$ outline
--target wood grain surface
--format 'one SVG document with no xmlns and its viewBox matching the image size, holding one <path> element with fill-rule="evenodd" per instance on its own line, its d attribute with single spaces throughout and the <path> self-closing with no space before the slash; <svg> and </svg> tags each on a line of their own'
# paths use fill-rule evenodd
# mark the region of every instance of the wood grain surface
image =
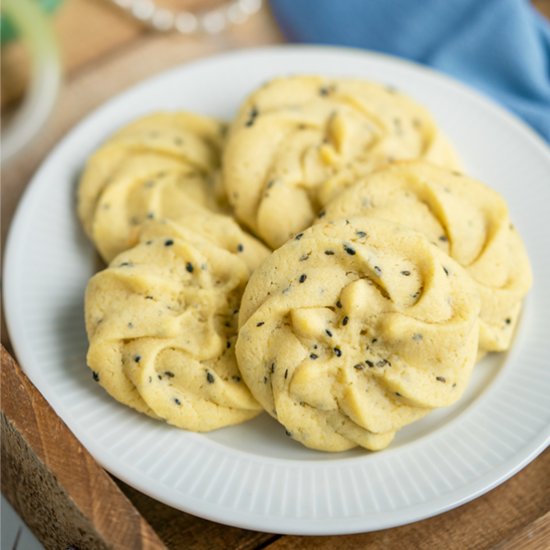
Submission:
<svg viewBox="0 0 550 550">
<path fill-rule="evenodd" d="M 99 550 L 111 548 L 145 550 L 160 550 L 166 547 L 144 518 L 121 492 L 115 483 L 96 462 L 72 434 L 2 346 L 0 351 L 1 363 L 0 371 L 1 407 L 0 417 L 2 441 L 1 452 L 1 484 L 3 493 L 44 545 L 48 548 L 91 548 Z"/>
<path fill-rule="evenodd" d="M 267 548 L 271 550 L 353 548 L 379 549 L 449 549 L 550 550 L 550 451 L 546 451 L 531 464 L 504 484 L 472 502 L 442 515 L 406 526 L 372 533 L 334 537 L 307 537 L 281 536 L 228 527 L 183 513 L 158 502 L 119 482 L 115 483 L 76 440 L 6 352 L 2 350 L 1 384 L 2 400 L 2 490 L 47 548 L 63 548 L 73 545 L 82 550 L 89 548 L 254 549 Z M 266 5 L 259 14 L 246 23 L 214 38 L 156 34 L 128 18 L 108 0 L 66 0 L 53 19 L 59 39 L 65 76 L 57 106 L 49 121 L 26 151 L 2 168 L 1 232 L 3 245 L 16 204 L 35 170 L 62 136 L 93 109 L 118 92 L 147 77 L 178 64 L 231 49 L 278 43 L 283 40 Z M 12 107 L 25 88 L 25 52 L 17 43 L 2 50 L 2 111 Z M 163 4 L 195 9 L 216 6 L 223 0 L 162 0 Z M 550 0 L 534 0 L 540 11 L 550 16 Z M 2 322 L 2 342 L 9 347 L 9 339 Z"/>
</svg>

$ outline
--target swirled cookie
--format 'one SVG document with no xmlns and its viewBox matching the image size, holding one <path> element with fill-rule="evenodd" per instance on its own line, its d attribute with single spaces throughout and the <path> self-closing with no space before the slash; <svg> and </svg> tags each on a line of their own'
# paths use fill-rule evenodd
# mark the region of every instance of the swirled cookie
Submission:
<svg viewBox="0 0 550 550">
<path fill-rule="evenodd" d="M 375 450 L 387 446 L 399 428 L 421 417 L 433 408 L 449 405 L 460 397 L 468 381 L 478 348 L 479 299 L 472 280 L 458 264 L 419 233 L 384 220 L 353 218 L 316 225 L 299 234 L 273 253 L 253 274 L 244 293 L 240 311 L 237 359 L 243 376 L 252 393 L 265 409 L 283 424 L 292 437 L 309 447 L 329 451 L 341 451 L 358 445 Z"/>
<path fill-rule="evenodd" d="M 179 427 L 196 431 L 206 431 L 242 422 L 256 415 L 262 410 L 243 382 L 235 360 L 234 346 L 237 334 L 237 318 L 242 294 L 251 270 L 242 256 L 244 250 L 227 250 L 223 243 L 216 244 L 214 235 L 208 239 L 174 222 L 150 222 L 144 226 L 139 244 L 117 256 L 108 268 L 95 275 L 88 284 L 85 302 L 86 326 L 90 345 L 87 360 L 96 380 L 116 399 L 126 405 Z"/>
<path fill-rule="evenodd" d="M 507 205 L 499 194 L 476 180 L 421 161 L 397 163 L 369 176 L 337 197 L 327 205 L 321 223 L 328 219 L 336 219 L 359 215 L 381 218 L 403 224 L 424 234 L 465 268 L 475 281 L 481 298 L 480 329 L 480 352 L 505 350 L 509 348 L 523 299 L 531 286 L 532 278 L 529 260 L 521 238 L 510 222 Z"/>
<path fill-rule="evenodd" d="M 273 248 L 280 246 L 292 235 L 310 225 L 321 205 L 361 176 L 395 159 L 424 158 L 446 166 L 456 166 L 455 154 L 426 110 L 394 89 L 361 80 L 329 79 L 318 76 L 297 76 L 273 80 L 255 92 L 245 101 L 232 125 L 224 152 L 223 183 L 236 217 Z"/>
<path fill-rule="evenodd" d="M 110 139 L 89 159 L 78 188 L 78 214 L 87 233 L 104 259 L 108 262 L 122 251 L 134 245 L 137 241 L 142 223 L 150 219 L 176 218 L 201 210 L 220 212 L 224 210 L 224 201 L 218 181 L 218 170 L 225 126 L 216 120 L 188 113 L 178 112 L 151 115 L 140 119 L 123 128 Z"/>
</svg>

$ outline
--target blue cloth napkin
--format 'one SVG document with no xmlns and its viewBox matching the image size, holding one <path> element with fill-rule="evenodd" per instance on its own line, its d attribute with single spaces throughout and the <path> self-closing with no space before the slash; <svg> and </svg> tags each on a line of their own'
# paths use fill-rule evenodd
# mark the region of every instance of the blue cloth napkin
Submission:
<svg viewBox="0 0 550 550">
<path fill-rule="evenodd" d="M 525 0 L 271 0 L 272 9 L 282 29 L 290 40 L 302 42 L 346 45 L 384 52 L 410 59 L 443 71 L 481 90 L 520 116 L 550 142 L 550 24 Z"/>
</svg>

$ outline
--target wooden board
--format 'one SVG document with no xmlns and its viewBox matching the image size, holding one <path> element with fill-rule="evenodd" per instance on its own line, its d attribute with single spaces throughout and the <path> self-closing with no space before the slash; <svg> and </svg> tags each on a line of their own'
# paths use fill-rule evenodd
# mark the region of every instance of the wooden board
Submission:
<svg viewBox="0 0 550 550">
<path fill-rule="evenodd" d="M 2 491 L 44 545 L 48 547 L 65 548 L 69 547 L 105 549 L 112 548 L 161 549 L 165 547 L 155 532 L 118 488 L 114 482 L 76 439 L 22 372 L 2 346 L 1 353 L 1 405 L 0 420 L 2 439 L 1 455 Z"/>
</svg>

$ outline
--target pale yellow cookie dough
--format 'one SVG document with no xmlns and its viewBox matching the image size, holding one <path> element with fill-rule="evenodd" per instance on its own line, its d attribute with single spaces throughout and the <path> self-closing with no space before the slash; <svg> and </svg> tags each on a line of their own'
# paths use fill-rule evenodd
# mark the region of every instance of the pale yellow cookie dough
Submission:
<svg viewBox="0 0 550 550">
<path fill-rule="evenodd" d="M 117 401 L 179 427 L 195 431 L 206 431 L 242 422 L 255 416 L 262 410 L 242 380 L 236 362 L 234 348 L 237 335 L 237 319 L 242 294 L 251 270 L 243 256 L 245 251 L 226 249 L 224 243 L 215 244 L 215 236 L 205 237 L 174 222 L 150 222 L 143 229 L 139 244 L 117 256 L 108 268 L 92 277 L 87 287 L 85 303 L 86 326 L 90 344 L 87 361 L 96 379 Z M 252 263 L 257 262 L 259 256 L 255 253 Z"/>
<path fill-rule="evenodd" d="M 319 76 L 295 76 L 273 80 L 251 94 L 245 101 L 232 125 L 224 152 L 223 183 L 236 217 L 273 248 L 280 246 L 292 235 L 310 225 L 321 206 L 359 177 L 386 163 L 397 159 L 424 158 L 445 166 L 456 167 L 457 163 L 454 152 L 426 110 L 394 89 L 365 81 L 348 79 L 332 79 Z"/>
<path fill-rule="evenodd" d="M 226 202 L 219 184 L 219 166 L 225 126 L 216 120 L 184 112 L 154 114 L 140 119 L 126 126 L 109 139 L 88 161 L 78 187 L 78 214 L 88 235 L 95 244 L 102 257 L 108 262 L 118 254 L 136 243 L 142 223 L 147 220 L 181 217 L 198 209 L 216 212 L 227 211 Z"/>
<path fill-rule="evenodd" d="M 358 445 L 374 450 L 386 447 L 399 428 L 421 417 L 434 408 L 450 405 L 460 397 L 466 386 L 477 355 L 479 328 L 479 298 L 471 278 L 458 264 L 419 233 L 387 221 L 363 218 L 353 218 L 316 225 L 299 234 L 276 251 L 253 273 L 242 299 L 237 346 L 237 359 L 243 376 L 252 393 L 265 409 L 279 421 L 293 438 L 311 448 L 329 451 L 341 451 Z"/>
<path fill-rule="evenodd" d="M 422 161 L 397 163 L 367 177 L 337 197 L 327 205 L 320 221 L 362 215 L 390 220 L 421 232 L 464 267 L 475 281 L 481 299 L 480 328 L 480 352 L 501 351 L 509 348 L 523 299 L 533 282 L 529 260 L 520 236 L 511 223 L 506 203 L 498 193 L 476 180 Z"/>
</svg>

